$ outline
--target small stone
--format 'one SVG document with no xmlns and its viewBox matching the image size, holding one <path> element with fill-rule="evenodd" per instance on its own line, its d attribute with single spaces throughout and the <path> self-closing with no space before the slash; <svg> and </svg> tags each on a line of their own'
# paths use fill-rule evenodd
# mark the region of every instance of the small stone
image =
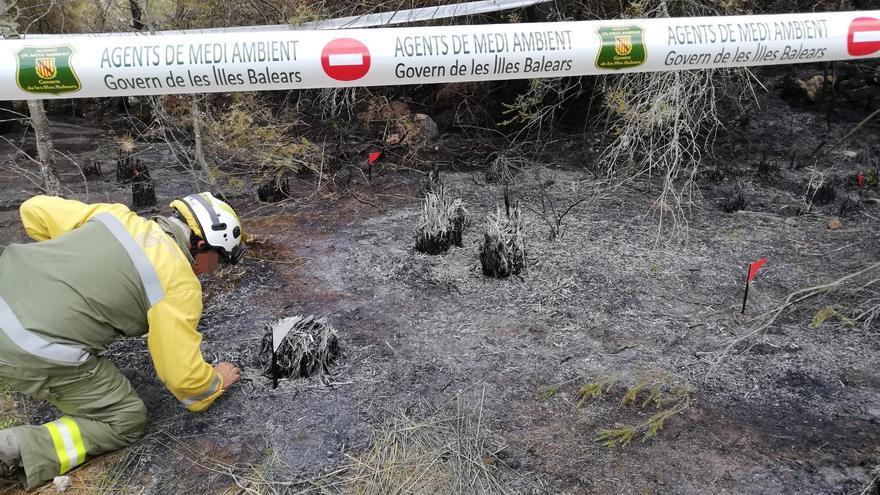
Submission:
<svg viewBox="0 0 880 495">
<path fill-rule="evenodd" d="M 56 476 L 53 481 L 56 491 L 60 493 L 65 492 L 69 488 L 71 484 L 71 480 L 70 476 Z"/>
<path fill-rule="evenodd" d="M 396 145 L 400 143 L 401 141 L 401 137 L 398 133 L 394 133 L 389 136 L 386 140 L 386 144 L 391 145 Z"/>
<path fill-rule="evenodd" d="M 413 121 L 417 126 L 421 135 L 425 137 L 428 140 L 436 139 L 440 134 L 438 126 L 431 117 L 425 114 L 419 114 L 421 113 L 413 115 Z"/>
<path fill-rule="evenodd" d="M 827 229 L 832 230 L 837 230 L 841 228 L 842 227 L 842 223 L 837 217 L 833 217 L 827 221 L 826 224 Z"/>
</svg>

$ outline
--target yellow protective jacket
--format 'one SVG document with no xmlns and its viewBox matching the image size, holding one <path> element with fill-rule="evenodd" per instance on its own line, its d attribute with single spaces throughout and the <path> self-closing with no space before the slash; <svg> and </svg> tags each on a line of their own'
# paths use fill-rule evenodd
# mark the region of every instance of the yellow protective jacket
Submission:
<svg viewBox="0 0 880 495">
<path fill-rule="evenodd" d="M 45 283 L 56 292 L 46 296 L 55 298 L 53 307 L 61 306 L 72 315 L 82 315 L 74 328 L 56 329 L 58 320 L 51 326 L 41 324 L 47 317 L 29 313 L 27 301 L 9 302 L 24 327 L 39 332 L 46 338 L 81 343 L 88 352 L 95 352 L 120 335 L 147 335 L 148 348 L 158 376 L 172 394 L 190 411 L 205 411 L 223 391 L 222 379 L 203 358 L 200 348 L 202 337 L 197 328 L 202 309 L 200 282 L 194 274 L 188 254 L 157 222 L 140 217 L 121 204 L 87 204 L 55 197 L 37 196 L 21 204 L 20 213 L 26 233 L 38 244 L 9 246 L 2 258 L 17 258 L 16 266 L 32 264 L 31 271 L 40 271 L 39 265 L 72 266 L 62 258 L 69 252 L 73 264 L 78 258 L 89 264 L 89 249 L 99 242 L 113 245 L 101 256 L 105 259 L 89 269 L 89 276 L 76 275 L 89 280 L 66 280 L 61 284 Z M 58 278 L 64 274 L 48 274 L 47 279 Z M 14 297 L 13 291 L 8 291 L 7 298 Z"/>
</svg>

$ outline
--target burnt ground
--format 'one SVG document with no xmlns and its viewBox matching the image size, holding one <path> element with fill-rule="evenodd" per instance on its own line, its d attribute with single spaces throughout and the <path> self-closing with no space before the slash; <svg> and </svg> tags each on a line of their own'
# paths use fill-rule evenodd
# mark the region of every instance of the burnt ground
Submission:
<svg viewBox="0 0 880 495">
<path fill-rule="evenodd" d="M 589 171 L 601 158 L 581 136 L 562 140 L 560 153 L 539 159 L 517 175 L 513 197 L 534 206 L 539 182 L 553 181 L 550 191 L 562 203 L 585 194 L 596 197 L 565 216 L 565 235 L 553 242 L 539 214 L 525 210 L 529 267 L 522 276 L 500 281 L 482 276 L 477 253 L 486 214 L 502 203 L 503 186 L 487 183 L 480 163 L 449 159 L 442 180 L 463 198 L 473 220 L 462 247 L 434 257 L 413 251 L 424 173 L 387 161 L 369 185 L 360 175 L 343 187 L 300 176 L 292 185 L 293 200 L 269 206 L 256 202 L 256 183 L 232 198 L 255 241 L 244 264 L 205 280 L 204 353 L 209 361 L 231 360 L 244 367 L 243 380 L 204 414 L 188 414 L 163 388 L 152 373 L 143 340 L 119 341 L 109 352 L 116 364 L 142 370 L 133 382 L 150 409 L 152 423 L 116 482 L 136 493 L 241 493 L 229 473 L 254 473 L 277 482 L 309 478 L 336 469 L 369 445 L 376 427 L 397 411 L 485 398 L 483 417 L 499 459 L 497 474 L 512 486 L 512 493 L 860 493 L 880 459 L 880 379 L 878 330 L 834 316 L 818 326 L 809 325 L 820 308 L 833 304 L 844 315 L 857 302 L 835 293 L 797 305 L 766 331 L 712 367 L 727 342 L 754 327 L 749 319 L 775 307 L 792 291 L 832 280 L 877 261 L 880 207 L 867 202 L 860 211 L 839 215 L 840 198 L 853 189 L 852 176 L 877 158 L 878 132 L 871 126 L 841 154 L 809 155 L 826 133 L 826 115 L 814 107 L 783 101 L 768 79 L 769 93 L 759 95 L 761 107 L 727 136 L 699 179 L 686 227 L 673 236 L 660 229 L 651 207 L 658 190 L 646 181 L 602 192 Z M 344 355 L 329 385 L 317 380 L 282 381 L 276 391 L 252 361 L 266 324 L 279 316 L 301 313 L 325 315 L 339 332 Z M 644 420 L 648 412 L 618 404 L 626 387 L 647 372 L 691 389 L 691 408 L 670 420 L 658 438 L 611 449 L 594 441 L 599 429 Z M 112 179 L 112 142 L 105 132 L 80 121 L 65 120 L 54 127 L 59 148 L 85 161 L 87 155 L 104 160 L 105 178 L 89 181 L 89 201 L 132 201 L 129 190 Z M 25 241 L 15 208 L 37 190 L 18 174 L 0 169 L 0 244 Z M 151 162 L 161 206 L 196 187 L 187 171 L 173 163 L 160 145 L 140 144 L 142 157 Z M 835 179 L 837 199 L 802 213 L 812 169 L 828 172 Z M 621 377 L 609 396 L 576 408 L 579 387 L 602 373 Z M 747 316 L 739 315 L 746 264 L 767 255 L 771 259 L 752 287 Z M 20 399 L 17 409 L 32 423 L 52 418 L 51 407 Z M 717 206 L 730 197 L 733 182 L 742 185 L 745 210 L 727 214 Z M 827 132 L 832 139 L 842 136 L 859 118 L 841 111 Z M 499 146 L 443 136 L 450 155 L 470 148 Z M 64 181 L 84 200 L 82 180 L 66 165 Z M 833 215 L 843 223 L 836 231 L 826 226 Z M 792 151 L 799 163 L 790 168 Z"/>
</svg>

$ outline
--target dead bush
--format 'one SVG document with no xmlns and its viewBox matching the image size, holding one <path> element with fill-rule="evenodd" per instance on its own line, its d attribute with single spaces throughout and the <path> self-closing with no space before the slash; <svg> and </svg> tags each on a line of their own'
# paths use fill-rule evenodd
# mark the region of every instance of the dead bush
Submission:
<svg viewBox="0 0 880 495">
<path fill-rule="evenodd" d="M 532 138 L 539 138 L 554 128 L 553 125 L 558 118 L 571 107 L 571 101 L 579 97 L 584 93 L 583 78 L 571 78 L 529 79 L 527 88 L 523 91 L 516 95 L 512 103 L 503 103 L 503 120 L 499 123 L 499 127 L 513 130 L 511 139 L 517 143 Z"/>
<path fill-rule="evenodd" d="M 525 169 L 529 162 L 520 153 L 508 150 L 491 153 L 487 159 L 486 181 L 491 183 L 508 184 L 512 184 L 515 180 L 515 176 L 520 172 Z"/>
<path fill-rule="evenodd" d="M 204 96 L 200 104 L 193 104 L 193 96 L 172 95 L 148 98 L 155 121 L 141 132 L 145 138 L 163 141 L 181 164 L 191 169 L 194 175 L 203 177 L 211 187 L 219 187 L 218 182 L 225 184 L 226 188 L 239 191 L 245 187 L 240 177 L 244 173 L 271 177 L 277 180 L 305 169 L 320 171 L 324 160 L 324 148 L 315 144 L 299 131 L 302 122 L 292 110 L 273 111 L 266 94 L 248 93 L 235 93 Z"/>
<path fill-rule="evenodd" d="M 426 114 L 414 112 L 408 103 L 401 100 L 390 100 L 384 97 L 374 97 L 367 100 L 367 109 L 356 115 L 362 124 L 379 133 L 386 144 L 390 146 L 402 146 L 408 149 L 405 158 L 412 158 L 419 152 L 427 147 L 429 143 L 439 136 L 439 128 L 432 118 Z"/>
<path fill-rule="evenodd" d="M 661 228 L 666 218 L 671 218 L 673 228 L 686 220 L 685 214 L 694 190 L 694 178 L 706 154 L 711 152 L 716 134 L 723 125 L 720 115 L 719 101 L 744 102 L 751 91 L 748 71 L 744 69 L 705 69 L 699 70 L 623 74 L 606 77 L 602 89 L 607 115 L 607 131 L 614 138 L 604 151 L 607 178 L 618 183 L 640 176 L 657 177 L 663 184 L 654 206 L 659 215 Z M 629 2 L 628 15 L 638 17 L 687 17 L 705 15 L 722 15 L 742 7 L 736 2 L 715 3 L 707 2 L 670 3 L 663 0 Z"/>
<path fill-rule="evenodd" d="M 535 173 L 539 187 L 537 198 L 531 198 L 530 202 L 536 206 L 526 203 L 525 207 L 540 218 L 549 228 L 549 240 L 554 241 L 563 236 L 565 232 L 564 220 L 575 208 L 587 201 L 590 197 L 580 191 L 577 183 L 573 182 L 569 184 L 567 188 L 559 188 L 554 180 L 544 180 L 540 173 Z M 540 203 L 540 210 L 536 207 Z"/>
<path fill-rule="evenodd" d="M 263 170 L 275 175 L 297 172 L 304 168 L 317 171 L 321 161 L 322 149 L 303 136 L 298 137 L 294 131 L 297 124 L 295 120 L 278 118 L 269 106 L 261 101 L 261 97 L 253 93 L 234 93 L 231 104 L 225 107 L 215 108 L 213 118 L 206 119 L 204 127 L 205 152 L 210 162 L 217 166 L 224 164 L 230 164 L 252 170 Z"/>
</svg>

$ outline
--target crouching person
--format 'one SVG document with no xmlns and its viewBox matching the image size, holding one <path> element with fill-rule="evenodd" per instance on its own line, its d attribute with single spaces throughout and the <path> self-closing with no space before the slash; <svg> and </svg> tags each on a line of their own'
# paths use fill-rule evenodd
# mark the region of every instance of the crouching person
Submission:
<svg viewBox="0 0 880 495">
<path fill-rule="evenodd" d="M 196 330 L 202 309 L 200 284 L 196 275 L 215 270 L 219 262 L 237 263 L 244 253 L 243 234 L 238 216 L 228 205 L 206 192 L 174 200 L 172 217 L 141 218 L 121 204 L 87 204 L 55 197 L 37 196 L 22 204 L 20 211 L 25 230 L 37 243 L 9 245 L 0 257 L 0 378 L 25 394 L 53 403 L 64 416 L 43 425 L 19 426 L 0 430 L 0 477 L 33 488 L 82 464 L 87 458 L 130 445 L 143 436 L 148 415 L 144 404 L 129 382 L 101 352 L 117 337 L 147 335 L 147 345 L 158 377 L 185 408 L 196 412 L 205 410 L 239 378 L 239 369 L 227 362 L 212 367 L 205 362 L 200 351 L 201 336 Z"/>
</svg>

